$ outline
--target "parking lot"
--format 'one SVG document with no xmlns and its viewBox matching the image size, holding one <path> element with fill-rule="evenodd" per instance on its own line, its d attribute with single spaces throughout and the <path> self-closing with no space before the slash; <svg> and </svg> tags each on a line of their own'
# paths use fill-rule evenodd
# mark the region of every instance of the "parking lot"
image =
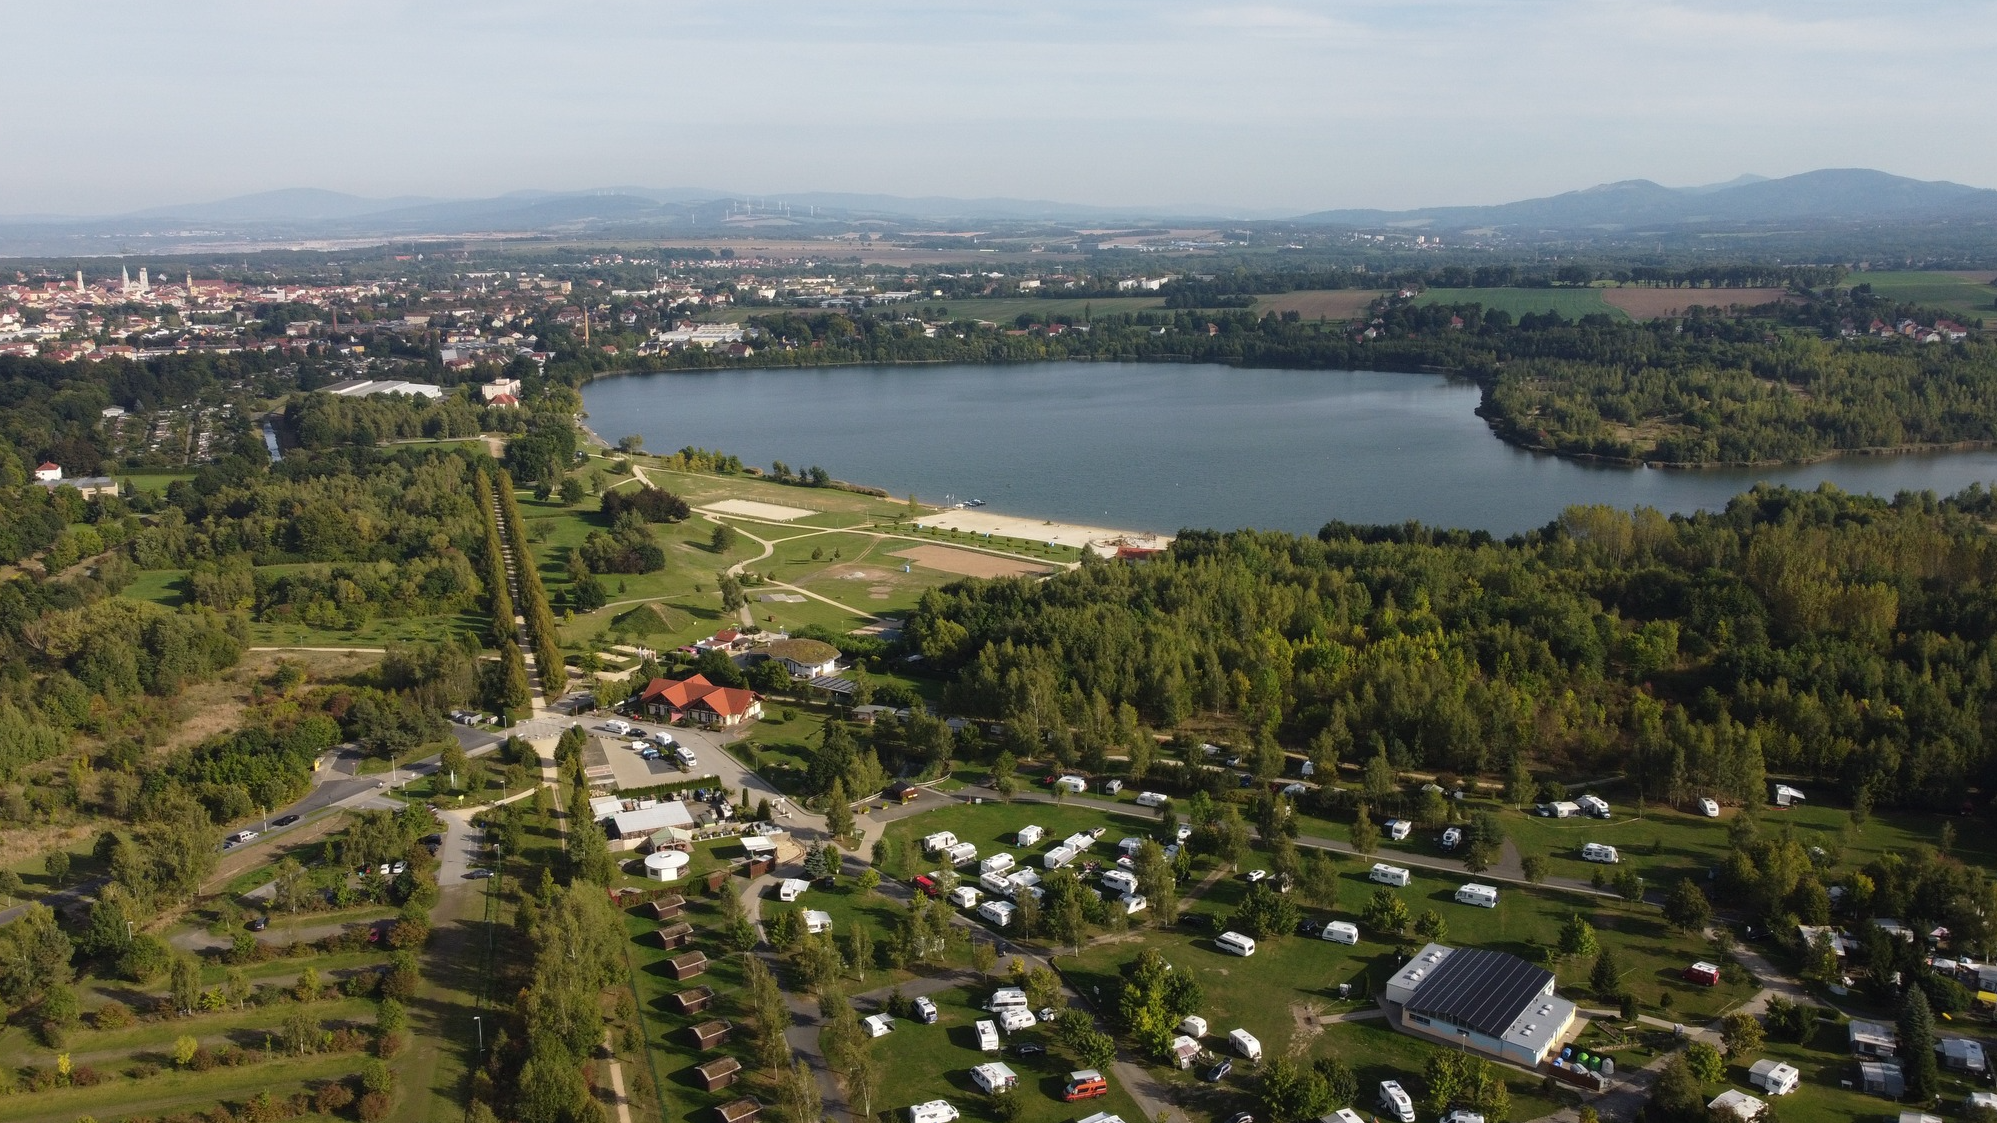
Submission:
<svg viewBox="0 0 1997 1123">
<path fill-rule="evenodd" d="M 760 798 L 769 798 L 780 822 L 789 804 L 774 787 L 739 763 L 723 746 L 735 734 L 621 719 L 638 731 L 621 737 L 607 733 L 601 726 L 613 718 L 594 714 L 583 722 L 587 731 L 604 737 L 610 744 L 608 755 L 619 790 L 638 789 L 710 776 L 736 800 L 745 787 L 749 791 L 751 808 Z M 694 752 L 697 763 L 690 771 L 682 771 L 669 754 L 656 760 L 646 760 L 628 746 L 637 737 L 651 738 L 661 730 Z"/>
</svg>

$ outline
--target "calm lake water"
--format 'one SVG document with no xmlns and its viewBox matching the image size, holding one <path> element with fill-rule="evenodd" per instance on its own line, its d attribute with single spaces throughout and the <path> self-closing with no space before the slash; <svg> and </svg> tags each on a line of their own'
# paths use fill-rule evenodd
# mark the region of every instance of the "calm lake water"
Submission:
<svg viewBox="0 0 1997 1123">
<path fill-rule="evenodd" d="M 1502 535 L 1544 525 L 1570 504 L 1651 505 L 1668 513 L 1718 508 L 1759 480 L 1809 488 L 1827 480 L 1844 489 L 1888 496 L 1902 490 L 1958 491 L 1972 482 L 1997 482 L 1997 451 L 1843 458 L 1816 465 L 1752 470 L 1677 471 L 1590 466 L 1519 450 L 1500 442 L 1473 412 L 1480 398 L 1474 385 L 1437 376 L 1371 372 L 1259 370 L 1212 365 L 1049 363 L 1013 366 L 954 365 L 645 374 L 600 380 L 583 390 L 591 427 L 608 440 L 637 433 L 654 452 L 693 445 L 727 452 L 766 469 L 774 459 L 934 502 L 979 498 L 1000 513 L 1166 533 L 1186 527 L 1281 529 L 1310 535 L 1328 520 L 1481 528 Z"/>
</svg>

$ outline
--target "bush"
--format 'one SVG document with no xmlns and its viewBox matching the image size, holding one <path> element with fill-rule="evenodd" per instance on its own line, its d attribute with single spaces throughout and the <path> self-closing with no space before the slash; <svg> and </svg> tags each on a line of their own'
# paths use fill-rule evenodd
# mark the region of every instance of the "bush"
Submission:
<svg viewBox="0 0 1997 1123">
<path fill-rule="evenodd" d="M 387 1117 L 392 1108 L 391 1098 L 384 1092 L 369 1092 L 360 1098 L 357 1111 L 358 1118 L 363 1123 L 377 1123 Z"/>
<path fill-rule="evenodd" d="M 314 1099 L 314 1107 L 317 1113 L 323 1115 L 333 1115 L 345 1109 L 354 1102 L 355 1097 L 351 1089 L 343 1082 L 336 1081 L 320 1086 Z"/>
<path fill-rule="evenodd" d="M 76 1065 L 71 1071 L 70 1078 L 72 1086 L 79 1087 L 92 1087 L 102 1082 L 106 1078 L 90 1065 Z"/>
<path fill-rule="evenodd" d="M 132 1023 L 133 1017 L 129 1007 L 117 1001 L 108 1002 L 92 1014 L 92 1023 L 95 1028 L 102 1030 L 122 1028 Z"/>
<path fill-rule="evenodd" d="M 151 1062 L 141 1061 L 133 1064 L 126 1071 L 127 1077 L 133 1080 L 145 1080 L 157 1075 L 161 1070 L 160 1066 Z"/>
</svg>

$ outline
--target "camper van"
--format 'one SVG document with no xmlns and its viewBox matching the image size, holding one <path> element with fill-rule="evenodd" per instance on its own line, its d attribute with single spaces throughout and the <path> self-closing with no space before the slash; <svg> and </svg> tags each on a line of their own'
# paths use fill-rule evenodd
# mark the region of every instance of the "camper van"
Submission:
<svg viewBox="0 0 1997 1123">
<path fill-rule="evenodd" d="M 1390 886 L 1405 887 L 1410 883 L 1411 877 L 1409 870 L 1381 863 L 1377 863 L 1372 866 L 1368 876 L 1373 881 Z"/>
<path fill-rule="evenodd" d="M 949 903 L 960 908 L 974 908 L 979 902 L 979 893 L 977 889 L 969 886 L 958 886 L 950 891 L 947 896 Z"/>
<path fill-rule="evenodd" d="M 1124 786 L 1123 781 L 1114 778 L 1105 780 L 1102 784 L 1102 792 L 1106 795 L 1114 796 L 1122 790 Z"/>
<path fill-rule="evenodd" d="M 984 1092 L 995 1094 L 1010 1091 L 1017 1085 L 1017 1078 L 1011 1067 L 999 1062 L 990 1062 L 974 1066 L 971 1070 L 971 1078 Z"/>
<path fill-rule="evenodd" d="M 1698 802 L 1701 813 L 1706 817 L 1713 818 L 1719 817 L 1720 811 L 1718 803 L 1710 797 L 1702 797 Z"/>
<path fill-rule="evenodd" d="M 1606 819 L 1612 816 L 1609 804 L 1600 797 L 1590 794 L 1582 796 L 1576 801 L 1587 816 Z"/>
<path fill-rule="evenodd" d="M 952 831 L 940 831 L 924 837 L 922 843 L 925 853 L 935 854 L 957 844 L 958 840 Z"/>
<path fill-rule="evenodd" d="M 985 1008 L 993 1013 L 1008 1008 L 1026 1008 L 1029 1004 L 1024 989 L 1015 987 L 1007 987 L 996 990 Z"/>
<path fill-rule="evenodd" d="M 1795 1091 L 1800 1081 L 1800 1071 L 1794 1067 L 1772 1059 L 1765 1059 L 1755 1063 L 1750 1069 L 1750 1083 L 1772 1096 L 1788 1094 Z"/>
<path fill-rule="evenodd" d="M 995 1053 L 1001 1051 L 1001 1042 L 995 1021 L 987 1019 L 975 1021 L 975 1027 L 981 1051 Z"/>
<path fill-rule="evenodd" d="M 1412 1099 L 1396 1080 L 1381 1081 L 1379 1092 L 1379 1103 L 1386 1114 L 1400 1123 L 1415 1123 L 1416 1117 Z"/>
<path fill-rule="evenodd" d="M 1456 902 L 1490 908 L 1497 907 L 1499 893 L 1495 887 L 1472 883 L 1459 887 L 1454 896 Z"/>
<path fill-rule="evenodd" d="M 1095 840 L 1095 836 L 1087 832 L 1077 832 L 1063 840 L 1062 845 L 1073 849 L 1079 853 L 1088 850 Z"/>
<path fill-rule="evenodd" d="M 1387 835 L 1391 841 L 1404 841 L 1410 836 L 1413 826 L 1412 822 L 1402 819 L 1389 819 L 1385 825 Z"/>
<path fill-rule="evenodd" d="M 908 1110 L 910 1123 L 954 1123 L 960 1116 L 959 1110 L 946 1101 L 939 1099 L 911 1106 Z"/>
<path fill-rule="evenodd" d="M 1067 845 L 1063 844 L 1047 852 L 1043 857 L 1044 867 L 1048 869 L 1057 869 L 1066 865 L 1077 857 L 1078 851 Z"/>
<path fill-rule="evenodd" d="M 997 873 L 988 873 L 981 875 L 979 881 L 981 886 L 989 893 L 1000 896 L 1011 896 L 1015 888 L 1012 882 L 1004 875 Z"/>
<path fill-rule="evenodd" d="M 1138 806 L 1149 808 L 1155 808 L 1163 806 L 1169 802 L 1169 797 L 1165 794 L 1149 791 L 1143 791 L 1134 799 Z"/>
<path fill-rule="evenodd" d="M 794 902 L 810 887 L 810 883 L 803 879 L 786 879 L 780 883 L 778 891 L 779 900 L 786 902 Z"/>
<path fill-rule="evenodd" d="M 1127 893 L 1118 898 L 1126 915 L 1132 915 L 1145 910 L 1148 906 L 1148 901 L 1144 896 L 1134 893 Z"/>
<path fill-rule="evenodd" d="M 1439 842 L 1441 848 L 1446 851 L 1453 851 L 1462 843 L 1463 833 L 1461 827 L 1449 827 L 1442 832 Z"/>
<path fill-rule="evenodd" d="M 1016 844 L 1022 847 L 1035 846 L 1044 836 L 1044 830 L 1038 825 L 1029 825 L 1018 829 L 1016 836 Z"/>
<path fill-rule="evenodd" d="M 893 1018 L 889 1015 L 882 1013 L 877 1013 L 862 1020 L 862 1025 L 868 1037 L 877 1038 L 885 1036 L 894 1029 Z"/>
<path fill-rule="evenodd" d="M 601 730 L 619 736 L 627 736 L 634 732 L 634 727 L 627 723 L 620 720 L 610 720 L 603 723 Z"/>
<path fill-rule="evenodd" d="M 975 844 L 967 842 L 960 842 L 945 849 L 942 853 L 953 866 L 961 866 L 977 859 L 977 848 Z"/>
<path fill-rule="evenodd" d="M 1255 940 L 1245 935 L 1227 930 L 1215 939 L 1216 946 L 1222 950 L 1243 957 L 1249 957 L 1255 953 L 1256 945 Z"/>
<path fill-rule="evenodd" d="M 1241 1055 L 1253 1061 L 1259 1062 L 1262 1057 L 1262 1048 L 1257 1038 L 1246 1030 L 1237 1028 L 1229 1032 L 1229 1041 Z"/>
<path fill-rule="evenodd" d="M 1319 1118 L 1318 1123 L 1364 1123 L 1362 1117 L 1350 1108 L 1341 1108 L 1328 1115 Z"/>
<path fill-rule="evenodd" d="M 1700 960 L 1683 970 L 1682 977 L 1688 981 L 1707 986 L 1717 986 L 1721 980 L 1721 969 L 1717 966 Z"/>
<path fill-rule="evenodd" d="M 1138 882 L 1134 873 L 1120 869 L 1111 869 L 1102 874 L 1101 883 L 1105 890 L 1120 893 L 1135 893 Z"/>
<path fill-rule="evenodd" d="M 1106 1095 L 1109 1090 L 1106 1080 L 1098 1070 L 1080 1070 L 1071 1072 L 1064 1090 L 1063 1099 L 1069 1102 Z"/>
<path fill-rule="evenodd" d="M 993 900 L 980 904 L 977 909 L 978 914 L 999 928 L 1007 927 L 1017 907 L 1010 902 Z"/>
<path fill-rule="evenodd" d="M 1355 924 L 1348 922 L 1334 921 L 1325 925 L 1321 935 L 1323 939 L 1355 946 L 1359 938 L 1359 932 Z"/>
<path fill-rule="evenodd" d="M 1015 866 L 1015 858 L 1009 853 L 999 853 L 987 857 L 980 862 L 980 872 L 984 874 L 1003 873 Z"/>
<path fill-rule="evenodd" d="M 1614 846 L 1597 843 L 1586 843 L 1581 850 L 1581 857 L 1587 861 L 1608 864 L 1616 864 L 1620 862 L 1618 851 Z"/>
<path fill-rule="evenodd" d="M 1024 1007 L 1009 1007 L 996 1012 L 996 1018 L 1001 1029 L 1008 1033 L 1014 1033 L 1031 1028 L 1038 1024 L 1038 1020 L 1032 1011 Z"/>
<path fill-rule="evenodd" d="M 1569 818 L 1580 814 L 1581 809 L 1580 804 L 1570 801 L 1554 801 L 1536 805 L 1536 813 L 1542 817 L 1557 818 Z"/>
<path fill-rule="evenodd" d="M 934 1001 L 926 996 L 917 996 L 913 1001 L 912 1006 L 916 1019 L 926 1024 L 935 1024 L 939 1019 L 940 1013 Z"/>
<path fill-rule="evenodd" d="M 1076 794 L 1087 792 L 1087 781 L 1081 776 L 1069 774 L 1061 776 L 1055 781 L 1053 786 L 1057 789 L 1063 790 Z"/>
<path fill-rule="evenodd" d="M 1208 1024 L 1205 1019 L 1197 1015 L 1187 1015 L 1177 1027 L 1180 1034 L 1196 1038 L 1204 1037 L 1208 1030 Z"/>
</svg>

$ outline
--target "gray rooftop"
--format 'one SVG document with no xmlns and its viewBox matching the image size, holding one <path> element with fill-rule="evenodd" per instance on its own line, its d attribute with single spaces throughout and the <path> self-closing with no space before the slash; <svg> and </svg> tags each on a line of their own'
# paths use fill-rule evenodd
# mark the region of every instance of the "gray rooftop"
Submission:
<svg viewBox="0 0 1997 1123">
<path fill-rule="evenodd" d="M 1409 1011 L 1443 1019 L 1453 1025 L 1469 1028 L 1492 1037 L 1503 1037 L 1530 1005 L 1542 996 L 1555 977 L 1549 972 L 1513 955 L 1482 949 L 1457 949 L 1432 970 L 1427 979 L 1421 982 L 1406 1006 Z"/>
</svg>

